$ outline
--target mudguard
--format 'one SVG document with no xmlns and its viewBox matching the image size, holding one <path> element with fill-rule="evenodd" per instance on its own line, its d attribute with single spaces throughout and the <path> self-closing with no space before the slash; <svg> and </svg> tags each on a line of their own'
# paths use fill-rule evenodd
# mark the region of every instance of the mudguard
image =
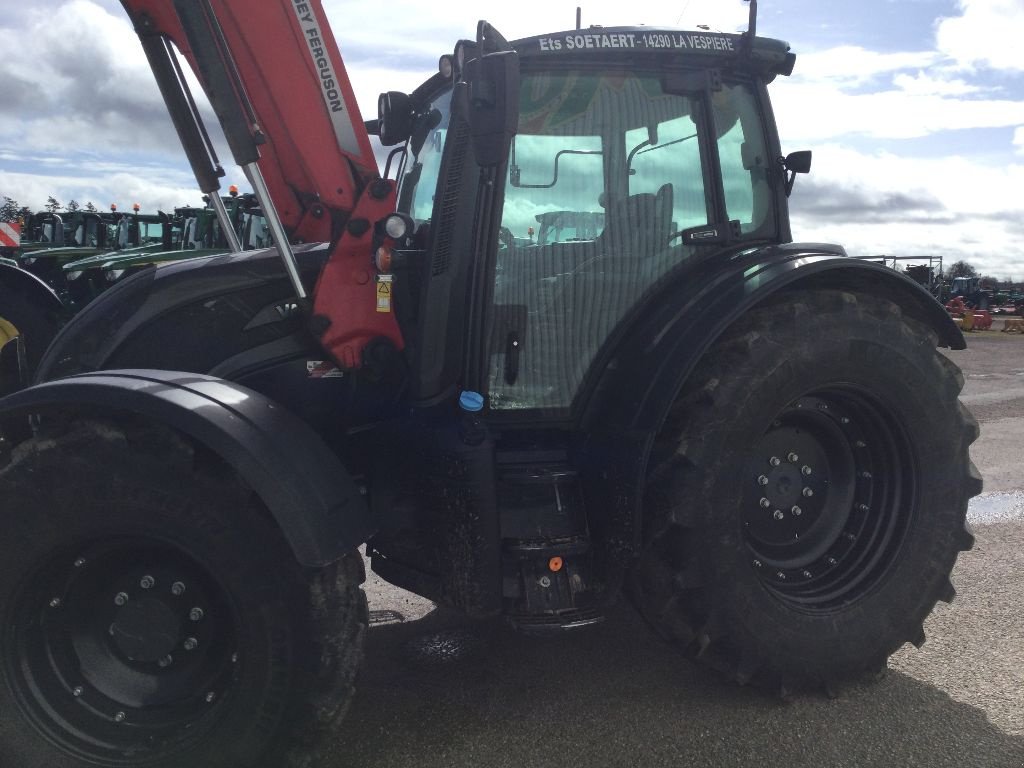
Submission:
<svg viewBox="0 0 1024 768">
<path fill-rule="evenodd" d="M 0 400 L 0 422 L 10 422 L 15 417 L 54 407 L 131 412 L 145 416 L 194 438 L 225 460 L 264 501 L 302 565 L 316 567 L 329 564 L 367 540 L 375 532 L 368 506 L 344 466 L 307 425 L 269 399 L 243 386 L 205 375 L 157 370 L 113 370 L 79 375 L 34 386 Z"/>
<path fill-rule="evenodd" d="M 53 289 L 37 276 L 19 267 L 10 265 L 6 262 L 0 262 L 0 287 L 8 289 L 31 300 L 41 308 L 49 312 L 58 313 L 64 311 L 63 303 Z"/>
<path fill-rule="evenodd" d="M 611 576 L 624 571 L 640 548 L 642 533 L 642 502 L 650 450 L 676 396 L 705 353 L 734 322 L 757 305 L 783 290 L 825 288 L 868 293 L 887 298 L 902 306 L 904 313 L 934 328 L 940 345 L 962 350 L 966 345 L 962 333 L 942 306 L 920 284 L 882 264 L 848 257 L 840 246 L 821 244 L 786 244 L 748 250 L 716 258 L 682 274 L 683 285 L 671 284 L 646 304 L 651 309 L 632 323 L 613 344 L 599 375 L 583 393 L 585 406 L 579 413 L 582 462 L 591 509 L 603 510 L 592 522 Z"/>
</svg>

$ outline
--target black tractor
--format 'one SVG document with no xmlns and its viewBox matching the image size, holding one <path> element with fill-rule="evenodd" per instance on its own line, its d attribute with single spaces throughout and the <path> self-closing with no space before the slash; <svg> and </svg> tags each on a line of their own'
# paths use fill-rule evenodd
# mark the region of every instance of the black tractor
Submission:
<svg viewBox="0 0 1024 768">
<path fill-rule="evenodd" d="M 810 170 L 809 152 L 782 154 L 766 88 L 796 61 L 785 42 L 755 36 L 638 28 L 578 29 L 509 42 L 484 23 L 414 93 L 386 93 L 372 128 L 393 151 L 394 179 L 370 179 L 361 189 L 384 215 L 337 217 L 316 197 L 296 198 L 336 236 L 324 244 L 293 243 L 295 284 L 273 250 L 226 254 L 144 270 L 103 293 L 65 326 L 39 363 L 35 385 L 0 401 L 0 764 L 14 766 L 299 766 L 319 754 L 346 708 L 368 621 L 361 544 L 381 578 L 476 617 L 500 616 L 527 632 L 564 632 L 600 622 L 608 605 L 627 594 L 647 621 L 680 651 L 742 682 L 789 688 L 831 686 L 877 673 L 903 643 L 924 643 L 923 623 L 937 602 L 954 599 L 949 576 L 959 552 L 973 546 L 964 515 L 981 482 L 967 455 L 979 426 L 958 401 L 963 376 L 936 347 L 964 348 L 962 333 L 922 285 L 881 265 L 847 257 L 840 245 L 792 243 L 787 201 L 796 174 Z M 311 308 L 307 294 L 324 301 L 333 251 L 354 241 L 352 279 L 400 329 L 401 344 L 382 333 L 360 347 L 334 342 L 339 323 Z M 529 227 L 553 211 L 586 214 L 592 232 L 551 243 L 523 239 Z M 187 23 L 190 3 L 175 3 L 196 52 L 211 25 Z M 146 46 L 159 20 L 134 18 Z M 219 28 L 230 49 L 237 19 Z M 217 73 L 200 61 L 205 83 Z"/>
</svg>

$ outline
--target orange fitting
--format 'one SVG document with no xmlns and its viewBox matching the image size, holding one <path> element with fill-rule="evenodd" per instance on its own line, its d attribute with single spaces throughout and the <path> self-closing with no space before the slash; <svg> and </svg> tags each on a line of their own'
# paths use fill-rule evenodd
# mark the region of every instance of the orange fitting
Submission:
<svg viewBox="0 0 1024 768">
<path fill-rule="evenodd" d="M 562 569 L 563 565 L 563 559 L 560 557 L 552 557 L 549 561 L 548 566 L 550 571 L 554 572 L 558 572 Z"/>
</svg>

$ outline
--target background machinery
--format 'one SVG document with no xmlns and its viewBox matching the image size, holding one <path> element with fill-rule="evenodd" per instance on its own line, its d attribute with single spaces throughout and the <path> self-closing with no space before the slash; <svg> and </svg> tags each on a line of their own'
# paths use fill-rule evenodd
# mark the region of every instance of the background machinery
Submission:
<svg viewBox="0 0 1024 768">
<path fill-rule="evenodd" d="M 100 295 L 66 325 L 40 360 L 33 386 L 0 400 L 0 712 L 0 762 L 6 765 L 293 766 L 321 764 L 349 700 L 367 623 L 360 544 L 382 578 L 478 617 L 499 616 L 530 632 L 560 632 L 600 622 L 605 607 L 625 592 L 669 642 L 734 679 L 779 688 L 836 684 L 878 671 L 904 642 L 924 643 L 923 622 L 937 601 L 954 598 L 949 576 L 958 553 L 973 544 L 964 522 L 968 499 L 982 487 L 967 454 L 978 425 L 957 401 L 962 378 L 935 346 L 964 347 L 962 334 L 925 288 L 881 265 L 847 258 L 839 245 L 792 243 L 786 202 L 796 174 L 810 169 L 809 152 L 782 155 L 766 87 L 796 61 L 784 42 L 756 36 L 754 4 L 748 34 L 734 35 L 640 27 L 575 29 L 510 42 L 483 21 L 415 92 L 382 94 L 377 119 L 364 126 L 319 1 L 124 0 L 203 192 L 218 200 L 219 169 L 178 66 L 175 47 L 195 70 L 267 218 L 275 248 L 194 259 L 139 272 Z M 579 237 L 541 243 L 527 232 L 550 211 L 602 212 Z M 367 128 L 394 149 L 382 176 L 373 157 Z"/>
</svg>

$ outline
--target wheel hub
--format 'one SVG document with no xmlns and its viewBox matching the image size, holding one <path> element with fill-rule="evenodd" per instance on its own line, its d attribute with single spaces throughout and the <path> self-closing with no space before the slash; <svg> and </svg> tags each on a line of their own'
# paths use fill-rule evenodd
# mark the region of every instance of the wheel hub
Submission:
<svg viewBox="0 0 1024 768">
<path fill-rule="evenodd" d="M 881 553 L 878 548 L 889 547 L 897 527 L 906 525 L 894 507 L 903 488 L 898 481 L 876 477 L 881 468 L 890 469 L 899 477 L 903 459 L 897 435 L 887 419 L 865 396 L 841 390 L 828 390 L 798 399 L 782 411 L 748 454 L 744 479 L 743 528 L 753 565 L 760 578 L 783 596 L 807 604 L 831 602 L 862 587 L 867 569 L 877 567 Z"/>
<path fill-rule="evenodd" d="M 86 758 L 106 760 L 195 737 L 209 725 L 209 714 L 223 711 L 239 669 L 236 633 L 226 598 L 202 566 L 175 549 L 143 540 L 111 540 L 54 555 L 16 602 L 9 632 L 18 658 L 8 670 L 26 712 L 65 748 Z M 82 742 L 80 733 L 95 735 Z"/>
<path fill-rule="evenodd" d="M 130 661 L 144 663 L 155 663 L 169 655 L 183 641 L 181 624 L 171 607 L 158 598 L 146 598 L 139 601 L 133 601 L 120 609 L 110 629 L 110 634 L 117 649 Z"/>
</svg>

